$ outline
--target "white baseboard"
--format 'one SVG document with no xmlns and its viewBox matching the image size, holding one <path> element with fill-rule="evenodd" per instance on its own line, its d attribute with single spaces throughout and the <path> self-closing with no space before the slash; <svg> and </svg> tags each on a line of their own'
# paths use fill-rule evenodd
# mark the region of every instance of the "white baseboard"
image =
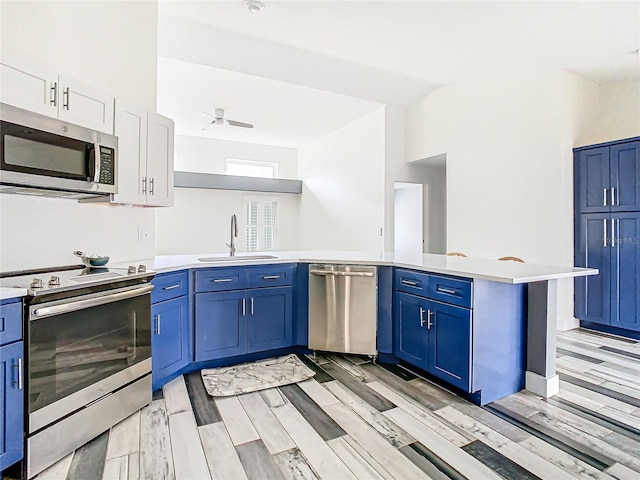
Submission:
<svg viewBox="0 0 640 480">
<path fill-rule="evenodd" d="M 545 398 L 548 398 L 555 395 L 559 392 L 559 375 L 552 375 L 551 377 L 547 378 L 532 372 L 526 371 L 525 378 L 525 389 Z"/>
<path fill-rule="evenodd" d="M 572 316 L 563 318 L 557 317 L 556 331 L 567 331 L 575 329 L 579 327 L 579 320 Z"/>
</svg>

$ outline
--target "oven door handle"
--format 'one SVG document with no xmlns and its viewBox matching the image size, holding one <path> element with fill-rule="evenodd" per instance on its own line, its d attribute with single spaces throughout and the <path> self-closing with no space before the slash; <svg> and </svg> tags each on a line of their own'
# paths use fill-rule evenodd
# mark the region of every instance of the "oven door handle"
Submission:
<svg viewBox="0 0 640 480">
<path fill-rule="evenodd" d="M 41 318 L 67 313 L 79 310 L 102 305 L 140 296 L 150 293 L 154 287 L 153 285 L 147 285 L 133 289 L 88 299 L 81 300 L 49 306 L 45 306 L 33 309 L 30 320 L 37 320 Z"/>
</svg>

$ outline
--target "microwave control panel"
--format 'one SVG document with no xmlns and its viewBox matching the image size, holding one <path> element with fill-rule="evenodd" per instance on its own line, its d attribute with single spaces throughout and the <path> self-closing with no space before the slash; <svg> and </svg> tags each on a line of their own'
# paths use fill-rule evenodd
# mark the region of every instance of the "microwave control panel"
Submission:
<svg viewBox="0 0 640 480">
<path fill-rule="evenodd" d="M 107 184 L 114 185 L 115 161 L 115 150 L 111 148 L 107 147 L 100 146 L 100 171 L 99 176 L 98 183 L 103 184 Z"/>
</svg>

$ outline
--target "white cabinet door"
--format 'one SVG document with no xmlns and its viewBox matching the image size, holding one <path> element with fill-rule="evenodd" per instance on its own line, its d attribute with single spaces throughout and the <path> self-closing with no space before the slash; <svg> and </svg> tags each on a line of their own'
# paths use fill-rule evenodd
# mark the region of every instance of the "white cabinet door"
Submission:
<svg viewBox="0 0 640 480">
<path fill-rule="evenodd" d="M 68 77 L 59 76 L 59 101 L 58 118 L 75 124 L 106 133 L 113 134 L 114 116 L 114 97 L 105 94 L 94 88 Z"/>
<path fill-rule="evenodd" d="M 147 180 L 148 186 L 147 205 L 158 206 L 173 206 L 174 170 L 173 162 L 174 150 L 174 122 L 170 119 L 149 111 L 148 116 L 147 151 Z"/>
<path fill-rule="evenodd" d="M 0 63 L 0 102 L 52 117 L 57 117 L 57 93 L 59 89 L 57 73 L 43 67 L 14 62 L 13 60 L 10 64 Z"/>
<path fill-rule="evenodd" d="M 146 176 L 147 150 L 147 113 L 144 109 L 129 105 L 125 105 L 120 102 L 116 101 L 114 127 L 115 134 L 118 138 L 117 165 L 118 193 L 113 195 L 112 202 L 141 205 L 146 205 L 146 194 L 143 183 Z"/>
</svg>

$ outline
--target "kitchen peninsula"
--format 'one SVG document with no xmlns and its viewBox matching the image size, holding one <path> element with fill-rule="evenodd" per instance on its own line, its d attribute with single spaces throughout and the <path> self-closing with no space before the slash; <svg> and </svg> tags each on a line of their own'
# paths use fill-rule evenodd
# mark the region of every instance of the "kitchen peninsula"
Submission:
<svg viewBox="0 0 640 480">
<path fill-rule="evenodd" d="M 397 271 L 401 269 L 466 280 L 473 284 L 471 296 L 476 305 L 498 316 L 506 296 L 516 303 L 509 307 L 516 312 L 520 309 L 526 341 L 526 359 L 525 388 L 541 396 L 548 397 L 558 393 L 559 383 L 555 368 L 555 340 L 557 309 L 557 279 L 568 278 L 598 274 L 596 269 L 540 265 L 429 254 L 379 253 L 324 251 L 292 251 L 288 252 L 271 252 L 273 258 L 262 258 L 249 254 L 240 254 L 232 259 L 226 255 L 165 255 L 137 262 L 160 274 L 185 270 L 245 266 L 274 265 L 287 263 L 305 265 L 313 263 L 374 265 Z M 379 279 L 379 301 L 388 302 L 388 329 L 383 326 L 385 319 L 379 317 L 378 336 L 379 351 L 383 352 L 384 348 L 380 348 L 381 342 L 386 345 L 388 354 L 397 354 L 398 333 L 391 324 L 399 320 L 391 317 L 392 281 L 390 272 L 388 280 Z M 484 342 L 488 349 L 493 342 L 499 342 L 500 331 L 495 338 L 480 338 L 481 328 L 471 331 L 472 345 Z M 306 280 L 299 278 L 297 287 L 306 285 Z M 306 296 L 306 292 L 295 291 L 294 295 Z M 306 328 L 299 335 L 306 336 Z M 302 337 L 298 344 L 307 339 Z M 518 328 L 512 324 L 509 328 Z"/>
</svg>

